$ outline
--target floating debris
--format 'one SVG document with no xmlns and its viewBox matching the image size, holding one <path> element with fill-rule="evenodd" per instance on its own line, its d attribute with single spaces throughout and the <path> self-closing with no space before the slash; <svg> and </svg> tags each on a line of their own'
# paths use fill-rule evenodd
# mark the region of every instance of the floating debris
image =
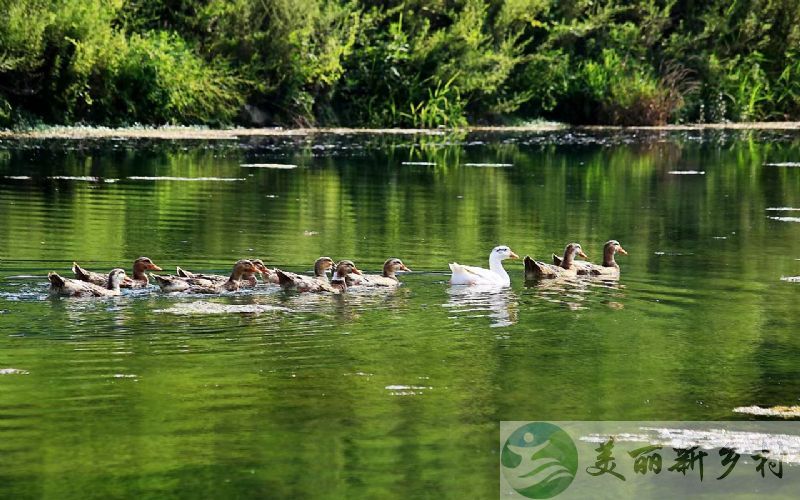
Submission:
<svg viewBox="0 0 800 500">
<path fill-rule="evenodd" d="M 245 168 L 256 168 L 279 169 L 294 169 L 299 167 L 293 164 L 288 164 L 266 163 L 248 163 L 246 164 L 240 164 L 240 167 Z"/>
<path fill-rule="evenodd" d="M 781 217 L 769 216 L 766 218 L 773 220 L 785 222 L 800 222 L 800 217 Z"/>
<path fill-rule="evenodd" d="M 243 314 L 258 314 L 268 312 L 283 312 L 289 310 L 285 308 L 276 306 L 256 304 L 224 304 L 201 301 L 196 302 L 178 303 L 167 309 L 155 310 L 156 313 L 169 313 L 179 315 L 221 314 L 232 314 L 236 313 Z"/>
<path fill-rule="evenodd" d="M 753 406 L 733 408 L 733 412 L 742 413 L 759 416 L 770 416 L 786 418 L 793 418 L 800 417 L 800 406 L 778 406 L 767 408 L 760 407 L 755 405 Z"/>
<path fill-rule="evenodd" d="M 512 167 L 514 164 L 504 163 L 464 163 L 464 166 L 479 167 L 495 168 Z"/>
<path fill-rule="evenodd" d="M 128 378 L 134 379 L 138 376 L 134 374 L 115 374 L 114 373 L 113 378 L 123 378 L 121 379 Z"/>
<path fill-rule="evenodd" d="M 796 168 L 800 168 L 800 162 L 777 162 L 773 163 L 766 163 L 763 165 L 768 166 L 777 167 Z"/>
<path fill-rule="evenodd" d="M 767 211 L 800 211 L 800 208 L 788 207 L 770 207 L 765 209 Z"/>
<path fill-rule="evenodd" d="M 706 173 L 705 171 L 687 170 L 672 170 L 674 171 L 669 171 L 668 174 L 675 175 L 705 175 Z"/>
<path fill-rule="evenodd" d="M 319 232 L 315 231 L 312 231 L 306 230 L 303 232 L 304 236 L 314 236 L 319 235 Z"/>
<path fill-rule="evenodd" d="M 791 282 L 796 283 L 800 282 L 800 276 L 782 276 L 780 279 L 783 281 Z"/>
<path fill-rule="evenodd" d="M 133 180 L 160 181 L 207 181 L 230 182 L 238 182 L 248 180 L 245 178 L 232 178 L 210 177 L 197 177 L 195 178 L 185 177 L 155 176 L 130 176 L 126 179 Z"/>
<path fill-rule="evenodd" d="M 5 179 L 14 180 L 30 180 L 33 179 L 29 176 L 4 176 Z"/>
<path fill-rule="evenodd" d="M 712 239 L 719 240 L 727 240 L 727 236 L 713 236 Z"/>
<path fill-rule="evenodd" d="M 403 165 L 430 166 L 435 166 L 436 164 L 435 162 L 417 161 L 404 161 L 400 163 Z"/>
<path fill-rule="evenodd" d="M 4 369 L 0 369 L 0 375 L 9 375 L 13 374 L 24 375 L 28 375 L 30 371 L 13 368 L 2 368 Z"/>
</svg>

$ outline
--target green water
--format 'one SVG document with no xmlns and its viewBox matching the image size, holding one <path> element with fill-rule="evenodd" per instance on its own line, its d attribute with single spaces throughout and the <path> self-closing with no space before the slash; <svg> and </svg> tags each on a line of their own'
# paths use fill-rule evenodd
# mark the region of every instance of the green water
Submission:
<svg viewBox="0 0 800 500">
<path fill-rule="evenodd" d="M 0 498 L 294 497 L 358 498 L 409 497 L 495 498 L 498 490 L 499 420 L 726 420 L 748 418 L 731 410 L 742 405 L 796 405 L 800 396 L 800 285 L 779 278 L 800 275 L 800 212 L 770 208 L 800 208 L 800 168 L 766 163 L 800 161 L 800 136 L 782 133 L 680 133 L 591 135 L 565 131 L 557 134 L 477 135 L 460 138 L 320 137 L 207 142 L 0 142 L 0 368 L 21 370 L 0 376 Z M 111 300 L 48 299 L 45 274 L 52 269 L 68 276 L 73 259 L 90 269 L 126 268 L 142 254 L 164 267 L 226 272 L 239 257 L 260 257 L 270 266 L 305 272 L 317 256 L 353 259 L 360 268 L 376 272 L 386 257 L 399 256 L 413 271 L 398 290 L 337 296 L 297 296 L 266 287 L 232 296 L 196 298 L 139 290 Z M 505 261 L 513 283 L 510 289 L 476 292 L 446 285 L 448 261 L 485 266 L 490 249 L 499 243 L 541 259 L 577 240 L 595 261 L 608 238 L 618 239 L 631 255 L 618 258 L 623 271 L 619 283 L 524 284 L 521 262 Z M 280 306 L 286 309 L 258 314 L 178 315 L 166 311 L 196 301 Z M 244 168 L 242 163 L 294 163 L 295 169 Z M 673 170 L 697 170 L 705 174 L 673 175 Z M 504 163 L 505 167 L 470 166 L 466 163 Z M 98 178 L 89 180 L 53 179 L 57 176 Z"/>
</svg>

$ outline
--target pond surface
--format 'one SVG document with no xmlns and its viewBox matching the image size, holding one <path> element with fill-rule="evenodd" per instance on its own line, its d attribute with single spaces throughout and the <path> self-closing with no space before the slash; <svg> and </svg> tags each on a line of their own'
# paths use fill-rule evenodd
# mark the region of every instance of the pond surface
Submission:
<svg viewBox="0 0 800 500">
<path fill-rule="evenodd" d="M 460 137 L 316 137 L 209 142 L 106 142 L 2 141 L 0 149 L 0 498 L 168 497 L 496 497 L 498 489 L 498 427 L 501 420 L 734 420 L 748 417 L 732 412 L 738 406 L 795 405 L 800 397 L 800 283 L 781 279 L 800 275 L 800 167 L 800 135 L 771 132 L 700 132 L 587 134 L 574 131 L 542 134 L 489 134 Z M 362 270 L 377 271 L 387 257 L 400 257 L 413 271 L 398 290 L 330 296 L 289 294 L 270 286 L 229 296 L 189 297 L 142 289 L 110 300 L 48 299 L 46 273 L 52 270 L 69 277 L 73 259 L 90 269 L 128 268 L 142 254 L 164 268 L 227 272 L 237 258 L 261 258 L 270 266 L 306 273 L 319 255 L 353 259 Z M 618 239 L 626 249 L 620 282 L 524 283 L 520 261 L 505 261 L 513 283 L 509 289 L 477 292 L 447 285 L 449 261 L 486 266 L 490 249 L 500 243 L 543 260 L 576 240 L 596 262 L 609 238 Z M 220 305 L 251 306 L 248 313 L 230 312 Z"/>
</svg>

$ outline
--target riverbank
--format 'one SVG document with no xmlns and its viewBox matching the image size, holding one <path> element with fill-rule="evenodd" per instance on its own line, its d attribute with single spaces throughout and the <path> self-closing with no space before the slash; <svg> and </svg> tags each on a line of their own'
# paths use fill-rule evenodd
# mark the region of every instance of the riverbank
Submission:
<svg viewBox="0 0 800 500">
<path fill-rule="evenodd" d="M 21 131 L 9 130 L 0 130 L 0 139 L 109 139 L 114 138 L 137 139 L 194 140 L 233 140 L 243 137 L 266 137 L 303 136 L 319 134 L 350 135 L 362 134 L 369 135 L 442 135 L 455 129 L 374 128 L 299 128 L 295 129 L 275 128 L 243 128 L 215 129 L 177 126 L 112 128 L 98 127 L 64 127 L 58 126 Z M 518 126 L 476 126 L 456 130 L 470 132 L 543 132 L 563 130 L 601 131 L 632 130 L 661 131 L 722 130 L 800 130 L 800 122 L 760 122 L 697 124 L 635 127 L 593 126 L 573 126 L 551 122 L 544 122 Z"/>
</svg>

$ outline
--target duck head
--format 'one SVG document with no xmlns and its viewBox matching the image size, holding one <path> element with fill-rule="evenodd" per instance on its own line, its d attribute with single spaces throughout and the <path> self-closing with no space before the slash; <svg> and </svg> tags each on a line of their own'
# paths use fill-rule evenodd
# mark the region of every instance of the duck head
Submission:
<svg viewBox="0 0 800 500">
<path fill-rule="evenodd" d="M 320 277 L 324 276 L 330 269 L 334 267 L 334 261 L 329 257 L 322 256 L 318 258 L 315 262 L 314 266 L 315 276 Z"/>
<path fill-rule="evenodd" d="M 390 258 L 385 261 L 383 268 L 383 277 L 394 277 L 396 272 L 404 271 L 405 272 L 412 272 L 400 259 L 396 258 Z"/>
<path fill-rule="evenodd" d="M 251 261 L 257 270 L 257 271 L 263 275 L 269 276 L 272 272 L 269 270 L 261 259 L 252 259 Z"/>
<path fill-rule="evenodd" d="M 336 264 L 336 270 L 335 268 L 334 278 L 342 279 L 349 274 L 352 273 L 361 275 L 363 273 L 357 269 L 353 261 L 347 260 L 343 260 Z"/>
<path fill-rule="evenodd" d="M 617 240 L 610 240 L 605 243 L 604 248 L 604 266 L 613 266 L 615 262 L 614 255 L 617 253 L 628 256 L 627 252 Z"/>
<path fill-rule="evenodd" d="M 110 271 L 108 277 L 108 290 L 119 290 L 121 284 L 124 279 L 128 278 L 124 270 L 120 268 L 115 268 Z"/>
<path fill-rule="evenodd" d="M 572 243 L 572 252 L 573 258 L 579 256 L 585 259 L 588 259 L 588 257 L 584 252 L 582 249 L 581 245 L 577 243 Z"/>
<path fill-rule="evenodd" d="M 493 248 L 490 258 L 496 258 L 500 260 L 511 259 L 519 259 L 519 256 L 511 250 L 508 246 L 501 245 Z"/>
<path fill-rule="evenodd" d="M 237 281 L 241 280 L 244 275 L 254 273 L 259 271 L 256 266 L 251 260 L 243 259 L 236 262 L 234 266 L 230 281 Z"/>
<path fill-rule="evenodd" d="M 163 270 L 153 262 L 150 258 L 142 256 L 135 260 L 133 266 L 133 278 L 137 280 L 146 280 L 147 278 L 145 271 L 159 271 Z"/>
<path fill-rule="evenodd" d="M 588 256 L 584 253 L 580 244 L 578 243 L 569 243 L 565 248 L 564 255 L 562 261 L 561 267 L 566 269 L 570 269 L 572 265 L 575 258 L 578 256 L 588 260 Z"/>
</svg>

